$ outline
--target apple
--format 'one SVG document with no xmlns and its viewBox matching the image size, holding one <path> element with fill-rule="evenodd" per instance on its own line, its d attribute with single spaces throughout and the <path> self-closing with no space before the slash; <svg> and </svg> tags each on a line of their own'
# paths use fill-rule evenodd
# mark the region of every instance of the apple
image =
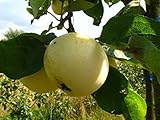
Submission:
<svg viewBox="0 0 160 120">
<path fill-rule="evenodd" d="M 55 91 L 57 88 L 57 84 L 55 80 L 49 80 L 49 79 L 43 67 L 42 69 L 41 69 L 37 72 L 31 75 L 27 76 L 24 77 L 20 79 L 24 86 L 25 86 L 29 89 L 35 92 L 39 93 L 43 93 Z"/>
<path fill-rule="evenodd" d="M 101 46 L 96 40 L 91 38 L 87 36 L 85 36 L 75 32 L 71 32 L 73 33 L 68 33 L 56 38 L 53 40 L 51 42 L 48 46 L 45 52 L 44 59 L 44 67 L 46 72 L 48 76 L 51 80 L 56 80 L 59 85 L 59 89 L 60 87 L 67 95 L 79 97 L 80 96 L 85 96 L 89 95 L 93 93 L 101 87 L 104 83 L 107 77 L 109 69 L 109 64 L 107 56 L 104 50 Z"/>
<path fill-rule="evenodd" d="M 62 15 L 66 12 L 70 12 L 73 11 L 71 12 L 75 11 L 86 10 L 95 6 L 97 4 L 95 3 L 84 0 L 69 0 L 71 1 L 67 0 L 64 0 L 63 5 L 62 6 L 62 2 L 63 0 L 62 1 L 60 0 L 52 0 L 52 6 L 51 4 L 53 12 L 58 15 Z"/>
<path fill-rule="evenodd" d="M 64 2 L 62 6 L 62 1 L 58 0 L 52 0 L 52 6 L 51 4 L 53 12 L 58 15 L 60 15 L 65 13 L 64 7 L 68 5 L 68 0 L 64 0 Z"/>
</svg>

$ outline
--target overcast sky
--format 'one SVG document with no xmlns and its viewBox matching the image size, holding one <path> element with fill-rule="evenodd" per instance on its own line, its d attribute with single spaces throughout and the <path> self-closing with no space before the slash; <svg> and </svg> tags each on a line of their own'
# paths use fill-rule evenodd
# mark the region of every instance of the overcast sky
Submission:
<svg viewBox="0 0 160 120">
<path fill-rule="evenodd" d="M 54 21 L 54 23 L 57 23 L 52 16 L 48 15 L 46 15 L 42 17 L 38 20 L 35 20 L 33 24 L 31 26 L 30 21 L 31 21 L 33 17 L 26 11 L 27 6 L 27 2 L 24 0 L 0 0 L 0 38 L 2 38 L 4 33 L 10 28 L 15 29 L 20 29 L 26 32 L 33 32 L 40 33 L 45 29 L 47 29 L 51 21 Z M 108 20 L 110 18 L 116 14 L 123 6 L 123 3 L 119 2 L 119 3 L 110 8 L 106 5 L 105 6 L 105 12 L 103 18 L 102 23 L 99 27 L 92 25 L 93 19 L 87 16 L 82 12 L 74 12 L 74 26 L 76 30 L 76 31 L 81 33 L 86 34 L 92 37 L 97 37 L 100 35 L 102 27 Z M 56 35 L 60 35 L 64 33 L 64 31 L 59 31 L 55 30 Z"/>
</svg>

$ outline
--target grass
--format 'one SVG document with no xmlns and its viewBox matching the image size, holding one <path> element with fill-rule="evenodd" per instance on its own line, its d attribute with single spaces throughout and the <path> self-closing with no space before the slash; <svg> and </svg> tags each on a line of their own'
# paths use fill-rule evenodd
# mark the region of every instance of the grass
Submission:
<svg viewBox="0 0 160 120">
<path fill-rule="evenodd" d="M 35 93 L 31 91 L 25 87 L 18 81 L 11 80 L 7 78 L 0 80 L 0 120 L 124 120 L 122 116 L 118 116 L 112 115 L 102 110 L 97 104 L 93 97 L 91 96 L 76 98 L 78 97 L 69 97 L 64 95 L 64 93 L 59 90 L 56 91 L 52 93 L 40 94 Z"/>
<path fill-rule="evenodd" d="M 61 118 L 56 116 L 52 116 L 52 118 L 50 113 L 49 115 L 46 111 L 46 109 L 42 109 L 43 108 L 39 109 L 34 109 L 32 112 L 32 116 L 31 120 L 124 120 L 124 118 L 120 115 L 112 115 L 106 112 L 99 109 L 93 114 L 91 115 L 87 115 L 86 117 L 82 118 L 82 116 L 78 116 L 70 118 L 72 117 L 68 116 L 67 118 L 67 115 L 64 119 L 63 117 Z M 0 120 L 19 120 L 18 117 L 13 118 L 8 114 L 9 115 L 2 116 L 1 115 Z M 25 119 L 20 118 L 20 120 L 22 119 L 23 120 L 29 120 L 31 119 L 25 118 Z"/>
<path fill-rule="evenodd" d="M 26 118 L 24 116 L 20 117 L 20 120 L 124 120 L 122 116 L 116 116 L 108 113 L 104 111 L 95 103 L 94 99 L 90 96 L 83 98 L 76 98 L 61 96 L 59 100 L 59 98 L 55 99 L 53 95 L 52 98 L 50 96 L 45 102 L 47 103 L 40 103 L 40 106 L 38 106 L 38 102 L 29 109 L 31 110 L 26 110 L 24 113 L 30 112 L 32 114 L 28 114 L 27 113 Z M 18 115 L 16 115 L 13 117 L 9 112 L 7 115 L 7 111 L 3 110 L 3 109 L 2 105 L 0 111 L 0 120 L 19 120 Z M 19 110 L 22 112 L 24 109 Z"/>
</svg>

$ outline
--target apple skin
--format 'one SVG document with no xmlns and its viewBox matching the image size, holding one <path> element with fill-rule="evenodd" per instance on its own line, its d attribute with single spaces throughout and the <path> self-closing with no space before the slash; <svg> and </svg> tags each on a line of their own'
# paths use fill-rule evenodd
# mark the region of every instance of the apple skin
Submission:
<svg viewBox="0 0 160 120">
<path fill-rule="evenodd" d="M 41 69 L 37 72 L 31 75 L 24 77 L 20 79 L 24 86 L 25 86 L 29 89 L 35 92 L 40 93 L 45 93 L 55 91 L 57 88 L 57 84 L 55 80 L 50 80 L 47 75 L 43 67 L 42 69 Z"/>
<path fill-rule="evenodd" d="M 65 12 L 64 8 L 67 4 L 67 1 L 65 0 L 63 5 L 62 7 L 62 2 L 59 0 L 56 0 L 52 1 L 52 6 L 51 4 L 52 9 L 55 14 L 60 15 L 62 14 L 62 16 Z"/>
<path fill-rule="evenodd" d="M 101 46 L 96 40 L 91 38 L 87 36 L 84 36 L 78 33 L 73 32 L 61 36 L 56 38 L 52 41 L 51 42 L 47 48 L 44 57 L 44 67 L 46 72 L 48 76 L 51 80 L 55 80 L 56 79 L 59 84 L 59 87 L 70 96 L 74 96 L 77 97 L 90 95 L 100 88 L 104 83 L 107 77 L 109 69 L 109 64 L 107 56 L 105 52 Z"/>
</svg>

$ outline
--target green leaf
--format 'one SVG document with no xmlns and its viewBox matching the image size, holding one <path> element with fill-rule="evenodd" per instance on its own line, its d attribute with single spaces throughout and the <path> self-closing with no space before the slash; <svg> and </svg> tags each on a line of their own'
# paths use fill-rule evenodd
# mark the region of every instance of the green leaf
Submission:
<svg viewBox="0 0 160 120">
<path fill-rule="evenodd" d="M 53 39 L 57 37 L 54 33 L 49 33 L 45 35 L 41 35 L 41 42 L 42 42 L 46 45 L 48 45 Z"/>
<path fill-rule="evenodd" d="M 132 36 L 129 40 L 128 44 L 129 46 L 130 51 L 132 51 L 135 56 L 135 59 L 138 59 L 144 67 L 150 71 L 152 71 L 157 77 L 159 84 L 160 82 L 160 61 L 159 63 L 160 59 L 160 49 L 157 48 L 156 45 L 157 47 L 156 41 L 158 40 L 154 40 L 152 37 L 152 41 L 148 38 L 150 37 L 146 38 L 144 35 L 144 37 L 140 36 Z M 153 41 L 155 42 L 152 42 Z M 159 44 L 159 41 L 158 42 Z"/>
<path fill-rule="evenodd" d="M 116 114 L 120 114 L 122 113 L 121 109 L 124 97 L 127 95 L 128 89 L 128 84 L 129 84 L 128 82 L 123 75 L 118 72 L 120 71 L 118 71 L 114 68 L 110 67 L 109 72 L 107 79 L 105 83 L 94 95 L 95 98 L 98 103 L 102 109 L 103 109 L 108 112 Z"/>
<path fill-rule="evenodd" d="M 103 28 L 102 33 L 99 39 L 100 40 L 117 48 L 123 48 L 127 47 L 128 39 L 130 36 L 137 35 L 160 35 L 160 23 L 155 21 L 155 20 L 139 15 L 137 16 L 118 16 L 111 18 Z"/>
<path fill-rule="evenodd" d="M 143 38 L 148 39 L 150 42 L 151 40 L 153 44 L 159 49 L 160 49 L 160 35 L 137 35 Z"/>
<path fill-rule="evenodd" d="M 27 13 L 31 13 L 29 14 L 33 15 L 33 11 L 32 8 L 28 7 L 26 10 L 29 12 Z"/>
<path fill-rule="evenodd" d="M 129 89 L 128 92 L 127 96 L 124 98 L 125 105 L 127 105 L 124 107 L 127 107 L 128 112 L 123 113 L 126 119 L 127 120 L 145 120 L 145 118 L 147 110 L 147 106 L 145 100 L 138 94 L 131 89 Z M 122 110 L 124 109 L 123 107 Z"/>
<path fill-rule="evenodd" d="M 130 2 L 126 5 L 125 6 L 125 7 L 120 10 L 117 15 L 117 16 L 124 15 L 129 15 L 127 16 L 132 15 L 144 15 L 145 14 L 145 10 L 140 6 L 140 1 L 139 0 L 137 1 L 138 0 L 134 0 Z"/>
<path fill-rule="evenodd" d="M 65 8 L 67 12 L 68 11 L 69 13 L 69 11 L 73 11 L 86 10 L 91 8 L 95 6 L 97 4 L 95 3 L 84 0 L 75 0 L 77 1 L 72 1 L 70 4 L 70 5 Z"/>
<path fill-rule="evenodd" d="M 108 77 L 104 85 L 93 95 L 101 108 L 106 111 L 115 114 L 123 114 L 126 119 L 129 120 L 143 120 L 145 116 L 146 112 L 146 106 L 145 102 L 139 95 L 132 91 L 129 83 L 126 79 L 119 71 L 114 68 L 110 67 Z M 138 118 L 139 119 L 134 119 L 134 118 Z M 137 113 L 139 114 L 134 114 Z"/>
<path fill-rule="evenodd" d="M 93 24 L 98 26 L 101 22 L 101 21 L 103 14 L 103 6 L 101 0 L 99 0 L 99 2 L 93 7 L 89 9 L 84 11 L 84 13 L 93 18 L 94 20 Z"/>
<path fill-rule="evenodd" d="M 39 10 L 38 14 L 36 15 L 38 16 L 34 16 L 34 15 L 33 12 L 32 8 L 28 7 L 27 10 L 32 16 L 33 14 L 34 17 L 35 18 L 31 20 L 31 25 L 33 23 L 34 19 L 39 19 L 42 15 L 46 14 L 47 13 L 42 10 Z"/>
<path fill-rule="evenodd" d="M 48 45 L 53 39 L 57 37 L 54 33 L 43 34 L 43 31 L 41 35 L 39 35 L 35 33 L 24 33 L 23 36 L 25 36 L 33 38 L 38 40 L 44 44 L 44 45 Z"/>
<path fill-rule="evenodd" d="M 44 44 L 41 42 L 40 41 L 38 35 L 37 35 L 33 33 L 27 34 L 25 33 L 7 41 L 0 41 L 0 57 L 1 55 L 0 64 L 0 71 L 10 78 L 14 79 L 18 79 L 25 76 L 32 74 L 39 70 L 43 65 L 43 58 L 45 50 Z"/>
<path fill-rule="evenodd" d="M 32 12 L 35 19 L 39 19 L 40 17 L 41 16 L 47 13 L 48 12 L 46 12 L 49 7 L 51 4 L 51 0 L 29 0 L 29 1 L 31 8 L 28 8 L 29 13 L 31 13 L 32 15 Z"/>
</svg>

